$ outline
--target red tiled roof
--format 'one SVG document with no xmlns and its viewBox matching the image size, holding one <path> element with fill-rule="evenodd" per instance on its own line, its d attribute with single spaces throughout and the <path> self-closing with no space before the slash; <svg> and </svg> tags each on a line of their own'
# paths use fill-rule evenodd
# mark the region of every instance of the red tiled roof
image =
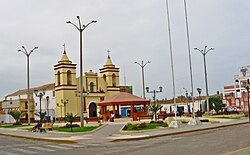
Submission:
<svg viewBox="0 0 250 155">
<path fill-rule="evenodd" d="M 144 99 L 139 97 L 126 92 L 120 92 L 120 93 L 99 103 L 98 104 L 99 106 L 104 105 L 111 105 L 118 104 L 123 105 L 136 104 L 149 103 L 149 100 Z"/>
</svg>

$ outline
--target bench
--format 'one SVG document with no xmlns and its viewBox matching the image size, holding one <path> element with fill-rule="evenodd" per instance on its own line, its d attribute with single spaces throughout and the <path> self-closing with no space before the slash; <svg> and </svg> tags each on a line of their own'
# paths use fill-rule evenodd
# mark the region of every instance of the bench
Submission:
<svg viewBox="0 0 250 155">
<path fill-rule="evenodd" d="M 138 116 L 137 116 L 139 121 L 142 119 L 149 119 L 153 120 L 153 115 L 140 115 Z"/>
<path fill-rule="evenodd" d="M 46 132 L 46 128 L 47 129 L 50 131 L 52 131 L 53 125 L 53 123 L 51 122 L 45 122 L 47 123 L 43 123 L 42 126 L 41 128 L 40 126 L 40 132 Z"/>
<path fill-rule="evenodd" d="M 100 121 L 98 117 L 92 117 L 86 118 L 85 116 L 84 121 L 85 119 L 86 123 L 91 122 L 96 122 L 100 123 Z"/>
<path fill-rule="evenodd" d="M 165 119 L 167 118 L 167 115 L 165 114 L 158 114 L 158 119 L 166 120 Z"/>
</svg>

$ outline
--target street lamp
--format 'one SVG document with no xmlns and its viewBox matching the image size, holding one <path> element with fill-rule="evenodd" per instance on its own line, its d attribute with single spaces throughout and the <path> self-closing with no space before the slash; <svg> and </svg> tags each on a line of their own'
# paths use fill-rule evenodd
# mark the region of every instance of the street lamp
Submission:
<svg viewBox="0 0 250 155">
<path fill-rule="evenodd" d="M 41 106 L 41 102 L 42 98 L 45 94 L 45 93 L 44 89 L 41 93 L 41 90 L 39 93 L 38 90 L 34 90 L 34 92 L 37 98 L 38 97 L 39 97 L 40 105 L 40 113 L 39 111 L 40 115 L 39 114 L 40 118 L 40 124 L 42 124 L 42 117 Z"/>
<path fill-rule="evenodd" d="M 144 63 L 143 59 L 141 64 L 137 62 L 134 63 L 138 64 L 142 69 L 142 84 L 143 96 L 144 100 L 146 98 L 145 95 L 145 89 L 144 76 L 144 67 L 148 64 L 152 62 L 149 61 L 144 64 Z"/>
<path fill-rule="evenodd" d="M 72 25 L 80 32 L 80 114 L 81 112 L 80 116 L 81 126 L 82 127 L 84 126 L 83 115 L 83 77 L 82 79 L 83 73 L 82 57 L 82 33 L 85 29 L 87 27 L 91 24 L 94 23 L 98 22 L 94 20 L 85 25 L 81 25 L 80 17 L 78 15 L 77 17 L 79 24 L 78 26 L 70 21 L 65 22 Z"/>
<path fill-rule="evenodd" d="M 61 99 L 61 104 L 62 102 L 64 109 L 64 113 L 66 119 L 66 105 L 67 105 L 69 100 L 67 99 Z"/>
<path fill-rule="evenodd" d="M 29 74 L 29 58 L 31 54 L 34 50 L 38 48 L 39 47 L 34 47 L 29 53 L 24 46 L 22 46 L 23 50 L 20 50 L 19 48 L 18 52 L 20 52 L 24 53 L 27 57 L 27 92 L 28 90 L 27 94 L 28 106 L 28 125 L 30 125 L 30 89 Z"/>
<path fill-rule="evenodd" d="M 199 52 L 203 55 L 204 63 L 205 78 L 206 89 L 206 93 L 207 107 L 207 112 L 209 112 L 209 105 L 208 96 L 209 98 L 208 87 L 207 74 L 206 65 L 206 61 L 205 57 L 208 52 L 212 50 L 214 50 L 214 48 L 211 48 L 207 50 L 207 46 L 205 46 L 204 50 L 201 50 L 197 48 L 194 48 L 194 50 L 196 50 L 201 51 Z"/>
<path fill-rule="evenodd" d="M 63 105 L 59 105 L 57 102 L 57 106 L 60 107 L 61 111 L 61 121 L 62 119 L 62 109 Z"/>
<path fill-rule="evenodd" d="M 189 113 L 191 112 L 190 108 L 189 101 L 191 97 L 189 96 L 188 95 L 188 90 L 186 88 L 182 88 L 185 90 L 185 97 L 188 110 L 188 114 Z"/>
<path fill-rule="evenodd" d="M 248 109 L 249 123 L 250 121 L 250 110 L 249 97 L 250 86 L 250 82 L 248 78 L 247 80 L 247 84 L 245 81 L 244 86 L 247 91 L 247 95 L 248 101 L 247 99 L 248 103 Z"/>
<path fill-rule="evenodd" d="M 202 89 L 201 88 L 197 88 L 197 89 L 199 96 L 199 109 L 201 106 L 201 97 L 200 97 Z M 201 109 L 200 108 L 200 110 L 201 110 Z"/>
<path fill-rule="evenodd" d="M 161 93 L 163 88 L 162 88 L 160 85 L 159 90 L 154 90 L 150 91 L 148 86 L 147 88 L 146 86 L 146 92 L 149 93 L 153 93 L 154 106 L 156 106 L 156 93 Z M 155 117 L 156 118 L 157 118 L 156 113 L 157 112 L 153 110 Z M 155 108 L 154 107 L 154 109 L 155 109 Z"/>
<path fill-rule="evenodd" d="M 154 90 L 150 91 L 148 86 L 147 88 L 146 86 L 146 92 L 149 93 L 153 93 L 153 100 L 156 101 L 156 93 L 161 93 L 163 88 L 163 86 L 162 88 L 160 85 L 159 90 Z"/>
<path fill-rule="evenodd" d="M 47 106 L 47 115 L 49 120 L 47 121 L 50 121 L 49 108 L 49 96 L 46 96 Z"/>
</svg>

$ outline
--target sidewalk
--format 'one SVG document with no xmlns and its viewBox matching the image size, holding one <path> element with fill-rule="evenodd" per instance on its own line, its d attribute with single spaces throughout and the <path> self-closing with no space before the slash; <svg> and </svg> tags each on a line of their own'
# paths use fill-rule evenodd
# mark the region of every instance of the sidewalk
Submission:
<svg viewBox="0 0 250 155">
<path fill-rule="evenodd" d="M 163 136 L 179 134 L 206 130 L 219 128 L 229 126 L 244 124 L 249 123 L 247 119 L 239 119 L 241 120 L 228 121 L 220 123 L 210 124 L 197 125 L 193 126 L 186 125 L 186 124 L 179 128 L 174 129 L 167 128 L 169 129 L 156 130 L 152 131 L 138 132 L 120 132 L 120 131 L 126 123 L 121 122 L 115 123 L 112 122 L 104 123 L 104 127 L 98 130 L 93 133 L 84 134 L 80 133 L 70 134 L 65 134 L 53 132 L 42 133 L 38 132 L 32 132 L 24 131 L 16 129 L 4 129 L 0 128 L 0 135 L 3 135 L 30 139 L 47 141 L 65 143 L 76 143 L 80 142 L 89 143 L 100 143 L 110 141 L 114 142 L 119 141 L 135 140 L 151 138 Z"/>
</svg>

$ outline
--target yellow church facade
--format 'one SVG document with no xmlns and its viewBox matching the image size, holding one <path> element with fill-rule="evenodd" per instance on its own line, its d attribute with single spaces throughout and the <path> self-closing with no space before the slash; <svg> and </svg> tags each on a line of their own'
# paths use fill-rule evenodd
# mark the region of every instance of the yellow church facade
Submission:
<svg viewBox="0 0 250 155">
<path fill-rule="evenodd" d="M 109 53 L 105 65 L 99 69 L 99 75 L 91 70 L 90 70 L 84 74 L 82 79 L 83 85 L 83 100 L 84 104 L 83 109 L 84 117 L 95 117 L 99 116 L 100 109 L 97 104 L 107 98 L 109 98 L 119 93 L 120 91 L 119 73 L 119 69 L 112 63 Z M 61 58 L 55 66 L 54 64 L 55 85 L 56 109 L 56 117 L 65 116 L 66 113 L 71 112 L 80 116 L 80 77 L 76 77 L 76 72 L 77 66 L 69 60 L 66 51 L 64 51 Z"/>
</svg>

